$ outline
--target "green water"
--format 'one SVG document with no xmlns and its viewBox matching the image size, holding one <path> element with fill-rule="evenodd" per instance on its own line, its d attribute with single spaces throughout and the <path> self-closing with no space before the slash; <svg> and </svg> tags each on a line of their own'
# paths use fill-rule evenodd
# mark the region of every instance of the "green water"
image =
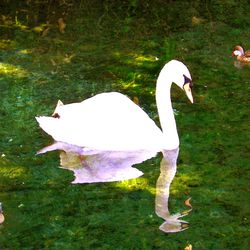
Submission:
<svg viewBox="0 0 250 250">
<path fill-rule="evenodd" d="M 9 21 L 1 20 L 0 61 L 0 93 L 1 97 L 0 116 L 0 200 L 3 204 L 5 221 L 0 227 L 0 249 L 183 249 L 190 243 L 194 249 L 249 249 L 249 163 L 248 159 L 249 145 L 249 99 L 250 67 L 236 68 L 231 53 L 234 46 L 238 44 L 250 49 L 250 37 L 249 4 L 245 1 L 215 1 L 208 4 L 197 1 L 188 2 L 178 1 L 169 2 L 157 0 L 152 2 L 123 1 L 120 5 L 108 0 L 102 5 L 96 1 L 92 4 L 86 0 L 79 5 L 74 4 L 57 8 L 51 8 L 25 4 L 11 8 L 3 4 L 2 11 Z M 154 214 L 154 198 L 155 186 L 159 173 L 161 155 L 137 166 L 145 173 L 143 177 L 129 181 L 105 184 L 75 185 L 69 184 L 74 178 L 70 171 L 59 169 L 59 159 L 57 151 L 36 157 L 36 151 L 53 141 L 38 126 L 34 118 L 37 115 L 51 115 L 59 98 L 65 103 L 76 102 L 101 92 L 115 90 L 139 99 L 140 104 L 154 120 L 158 121 L 154 96 L 156 77 L 164 63 L 173 58 L 184 61 L 192 73 L 195 104 L 189 104 L 183 93 L 176 87 L 172 87 L 172 99 L 181 143 L 177 174 L 171 187 L 170 209 L 173 213 L 185 209 L 184 201 L 192 196 L 193 212 L 184 219 L 190 222 L 190 229 L 177 234 L 164 234 L 157 229 L 163 221 Z M 56 21 L 65 10 L 66 29 L 63 34 L 58 31 Z M 50 19 L 51 27 L 47 34 L 39 33 L 35 27 L 41 28 Z"/>
</svg>

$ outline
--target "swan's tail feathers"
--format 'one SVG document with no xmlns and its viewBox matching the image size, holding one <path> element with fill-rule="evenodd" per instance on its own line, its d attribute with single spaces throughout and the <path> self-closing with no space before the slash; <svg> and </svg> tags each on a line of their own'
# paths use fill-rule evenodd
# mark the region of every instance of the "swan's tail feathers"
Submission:
<svg viewBox="0 0 250 250">
<path fill-rule="evenodd" d="M 60 125 L 59 127 L 59 119 L 52 117 L 40 116 L 42 117 L 36 117 L 37 122 L 38 122 L 40 127 L 48 134 L 52 136 L 55 140 L 57 140 L 57 136 Z"/>
<path fill-rule="evenodd" d="M 64 105 L 62 101 L 60 100 L 59 99 L 56 107 L 52 115 L 52 117 L 59 118 L 60 117 L 58 113 L 59 108 Z"/>
</svg>

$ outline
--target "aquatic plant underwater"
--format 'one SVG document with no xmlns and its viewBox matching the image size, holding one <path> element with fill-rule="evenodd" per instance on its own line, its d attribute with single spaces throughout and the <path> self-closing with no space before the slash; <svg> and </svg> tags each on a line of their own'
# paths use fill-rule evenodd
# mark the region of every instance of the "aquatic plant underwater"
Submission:
<svg viewBox="0 0 250 250">
<path fill-rule="evenodd" d="M 249 3 L 229 1 L 210 5 L 195 1 L 191 3 L 178 1 L 172 3 L 157 1 L 153 3 L 134 1 L 118 6 L 110 0 L 103 5 L 97 3 L 89 5 L 86 0 L 80 5 L 61 6 L 58 11 L 54 5 L 46 5 L 41 13 L 39 3 L 23 5 L 24 10 L 33 11 L 25 16 L 18 5 L 4 6 L 1 22 L 1 62 L 0 66 L 1 120 L 0 199 L 4 221 L 0 226 L 0 249 L 54 249 L 61 247 L 69 249 L 183 249 L 190 243 L 194 249 L 247 249 L 249 242 L 248 202 L 247 197 L 249 178 L 248 173 L 248 140 L 249 110 L 247 106 L 249 99 L 249 66 L 234 67 L 235 59 L 231 57 L 233 47 L 238 44 L 249 49 L 249 21 L 246 14 L 249 10 Z M 184 62 L 192 73 L 194 85 L 194 105 L 188 105 L 182 91 L 172 86 L 172 100 L 180 138 L 180 148 L 177 171 L 170 189 L 169 211 L 175 214 L 188 208 L 184 203 L 190 196 L 193 210 L 186 218 L 190 225 L 189 229 L 177 234 L 164 234 L 157 229 L 163 221 L 155 215 L 155 200 L 157 180 L 160 174 L 161 155 L 136 166 L 145 175 L 136 179 L 113 183 L 74 185 L 70 184 L 74 179 L 72 172 L 59 169 L 58 153 L 52 152 L 43 156 L 36 156 L 36 151 L 54 141 L 38 129 L 34 117 L 41 114 L 50 116 L 59 98 L 65 103 L 79 102 L 100 92 L 119 91 L 137 102 L 156 123 L 158 119 L 154 98 L 156 80 L 162 66 L 171 59 L 177 59 Z M 185 13 L 178 11 L 185 8 Z"/>
</svg>

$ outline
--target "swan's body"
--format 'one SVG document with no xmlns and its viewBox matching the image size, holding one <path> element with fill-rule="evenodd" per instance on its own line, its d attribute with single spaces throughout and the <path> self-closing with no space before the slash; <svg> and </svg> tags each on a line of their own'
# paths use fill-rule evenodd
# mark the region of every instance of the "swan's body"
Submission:
<svg viewBox="0 0 250 250">
<path fill-rule="evenodd" d="M 145 112 L 132 102 L 128 97 L 116 92 L 111 92 L 109 93 L 101 93 L 80 103 L 75 103 L 57 107 L 56 113 L 59 118 L 49 117 L 41 117 L 37 118 L 42 128 L 57 141 L 66 142 L 70 144 L 88 148 L 87 149 L 117 151 L 133 151 L 143 149 L 159 150 L 163 147 L 162 132 L 148 116 Z M 142 125 L 139 121 L 143 121 L 143 128 Z M 145 133 L 147 133 L 147 137 L 145 137 Z"/>
<path fill-rule="evenodd" d="M 236 56 L 237 60 L 241 62 L 248 63 L 250 63 L 250 50 L 244 51 L 244 49 L 240 46 L 239 45 L 235 46 L 235 47 L 232 54 L 234 56 Z"/>
<path fill-rule="evenodd" d="M 160 73 L 157 81 L 156 94 L 156 99 L 161 126 L 163 127 L 161 131 L 152 119 L 137 105 L 124 95 L 115 92 L 99 94 L 82 102 L 65 105 L 59 103 L 54 113 L 54 117 L 36 117 L 41 128 L 47 133 L 53 137 L 56 143 L 41 150 L 40 153 L 44 153 L 48 151 L 59 149 L 70 152 L 71 151 L 80 155 L 103 155 L 103 159 L 114 158 L 116 163 L 121 152 L 128 152 L 132 160 L 132 165 L 138 163 L 155 156 L 159 151 L 178 148 L 179 144 L 179 140 L 174 115 L 172 108 L 170 96 L 170 88 L 173 81 L 180 87 L 184 89 L 189 99 L 193 102 L 191 91 L 191 76 L 186 66 L 182 63 L 176 60 L 172 60 L 164 66 Z M 135 151 L 135 157 L 130 154 Z M 138 158 L 138 151 L 140 155 Z"/>
</svg>

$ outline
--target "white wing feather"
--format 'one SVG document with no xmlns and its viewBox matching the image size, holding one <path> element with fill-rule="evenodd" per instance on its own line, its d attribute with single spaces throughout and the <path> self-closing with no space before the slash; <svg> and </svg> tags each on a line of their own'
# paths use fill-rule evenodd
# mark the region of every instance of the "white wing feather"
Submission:
<svg viewBox="0 0 250 250">
<path fill-rule="evenodd" d="M 162 149 L 163 141 L 162 132 L 143 110 L 124 95 L 114 92 L 109 93 L 104 93 L 97 95 L 82 102 L 65 105 L 58 107 L 57 112 L 60 118 L 48 117 L 38 117 L 36 118 L 40 126 L 44 131 L 52 136 L 55 140 L 69 143 L 75 145 L 100 150 L 128 151 L 145 149 L 159 151 Z"/>
</svg>

